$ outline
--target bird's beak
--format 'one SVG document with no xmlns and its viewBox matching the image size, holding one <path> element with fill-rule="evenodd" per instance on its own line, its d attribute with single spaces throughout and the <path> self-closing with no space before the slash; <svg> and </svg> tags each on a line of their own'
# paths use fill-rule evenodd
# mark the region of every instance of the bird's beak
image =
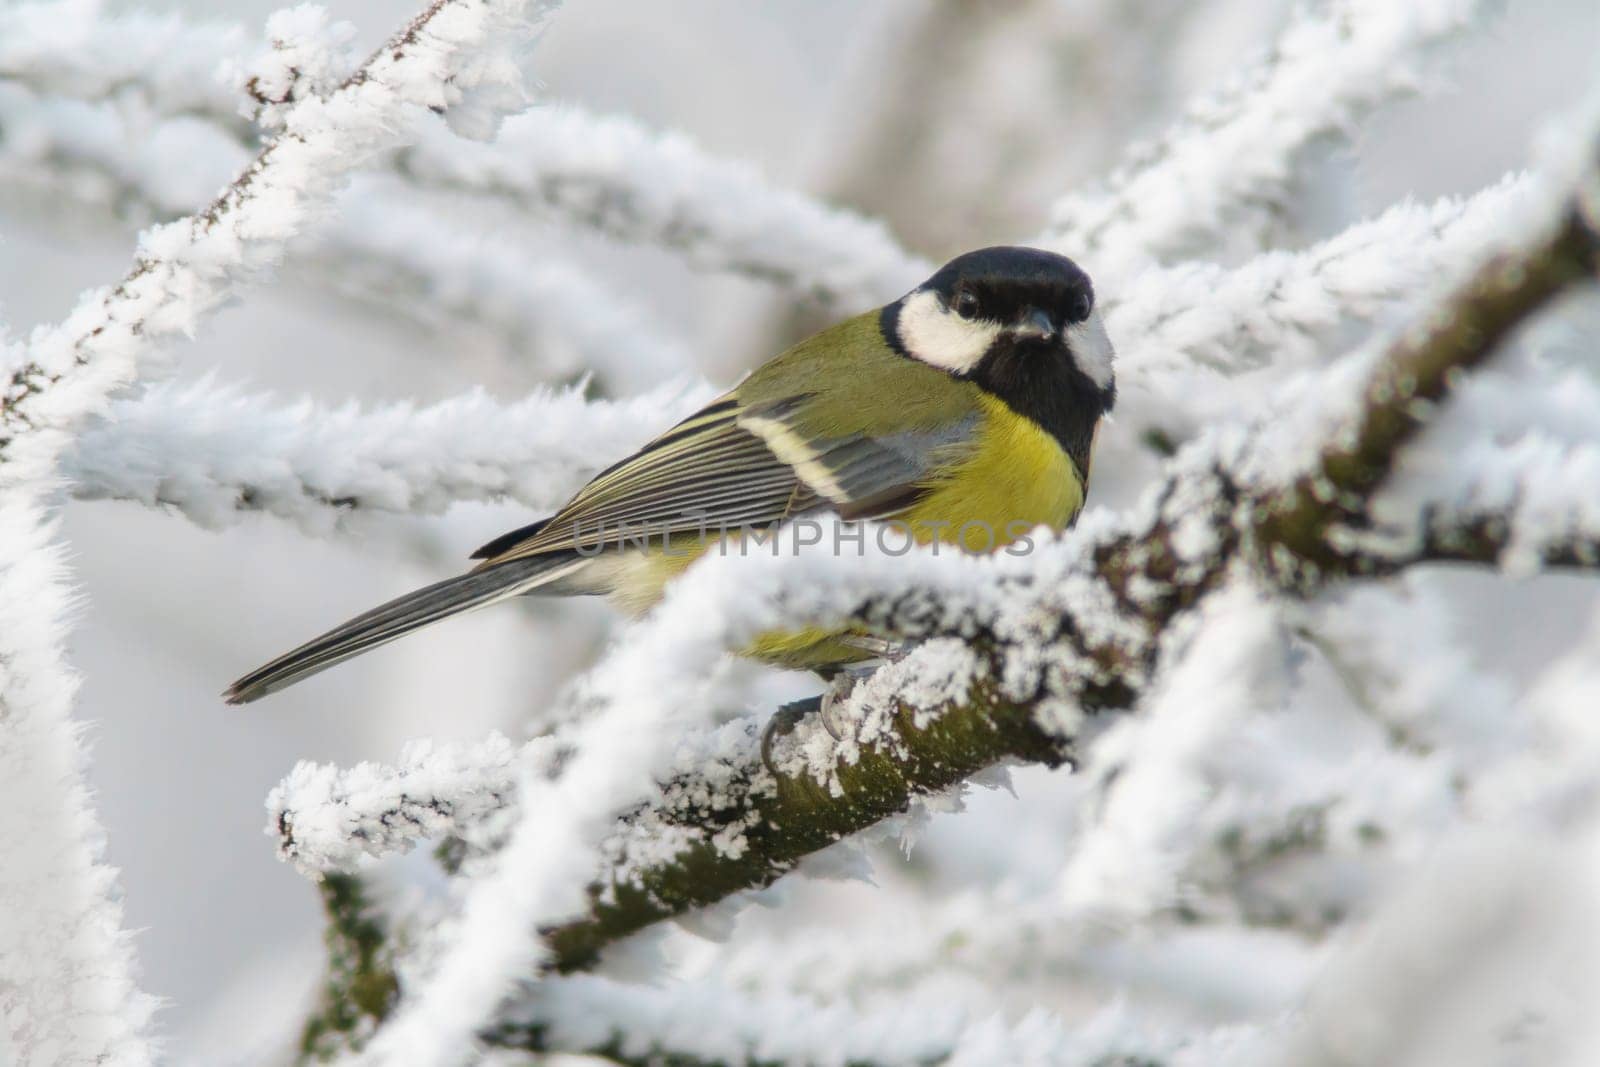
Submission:
<svg viewBox="0 0 1600 1067">
<path fill-rule="evenodd" d="M 1056 336 L 1057 330 L 1054 323 L 1046 312 L 1040 309 L 1029 308 L 1012 328 L 1012 333 L 1020 339 L 1033 340 L 1051 340 Z"/>
</svg>

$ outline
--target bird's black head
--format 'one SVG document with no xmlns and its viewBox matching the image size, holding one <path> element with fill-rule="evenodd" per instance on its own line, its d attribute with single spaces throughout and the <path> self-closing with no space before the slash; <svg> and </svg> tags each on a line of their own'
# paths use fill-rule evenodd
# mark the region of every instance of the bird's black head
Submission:
<svg viewBox="0 0 1600 1067">
<path fill-rule="evenodd" d="M 1113 349 L 1096 308 L 1093 287 L 1087 274 L 1068 258 L 1039 249 L 1002 246 L 971 251 L 952 260 L 907 296 L 883 309 L 881 322 L 886 340 L 901 353 L 976 383 L 1049 430 L 1084 466 L 1095 423 L 1114 403 Z"/>
</svg>

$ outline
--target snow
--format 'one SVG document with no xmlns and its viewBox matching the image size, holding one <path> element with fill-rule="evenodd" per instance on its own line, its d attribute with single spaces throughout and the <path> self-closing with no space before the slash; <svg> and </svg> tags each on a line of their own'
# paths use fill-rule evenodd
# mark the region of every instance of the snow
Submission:
<svg viewBox="0 0 1600 1067">
<path fill-rule="evenodd" d="M 421 842 L 478 824 L 511 802 L 520 774 L 547 773 L 556 756 L 552 745 L 533 742 L 519 750 L 497 732 L 472 745 L 437 745 L 425 738 L 405 746 L 393 768 L 365 762 L 347 769 L 301 761 L 267 798 L 268 834 L 278 839 L 279 856 L 312 875 L 358 869 L 364 859 L 403 853 Z"/>
<path fill-rule="evenodd" d="M 804 1063 L 1265 1063 L 1588 1062 L 1599 1045 L 1585 1001 L 1600 962 L 1595 896 L 1598 626 L 1563 632 L 1542 617 L 1559 598 L 1508 580 L 1600 556 L 1600 399 L 1582 310 L 1567 306 L 1455 387 L 1340 546 L 1397 575 L 1286 591 L 1258 526 L 1260 501 L 1310 475 L 1330 443 L 1348 440 L 1395 341 L 1420 336 L 1445 293 L 1487 255 L 1528 245 L 1557 207 L 1594 195 L 1593 122 L 1555 127 L 1533 167 L 1466 194 L 1400 204 L 1311 238 L 1303 184 L 1319 150 L 1434 76 L 1433 55 L 1483 19 L 1481 2 L 1342 0 L 1295 10 L 1274 45 L 1093 189 L 1063 196 L 1044 239 L 1093 270 L 1119 357 L 1124 410 L 1104 431 L 1091 507 L 1067 533 L 1034 532 L 1029 553 L 983 558 L 876 550 L 712 556 L 687 572 L 654 611 L 617 629 L 577 680 L 532 679 L 537 730 L 412 740 L 390 764 L 330 758 L 309 740 L 267 802 L 267 835 L 306 877 L 353 871 L 378 883 L 403 989 L 387 1020 L 368 1020 L 348 1062 L 475 1063 L 489 1027 L 529 1027 L 553 1051 Z M 682 267 L 768 282 L 837 316 L 897 297 L 931 269 L 880 222 L 772 183 L 752 162 L 717 155 L 686 134 L 568 102 L 531 104 L 523 47 L 554 4 L 439 0 L 354 73 L 353 30 L 310 4 L 273 14 L 260 48 L 236 30 L 67 2 L 0 11 L 0 183 L 153 217 L 125 282 L 88 293 L 65 320 L 3 350 L 10 377 L 0 428 L 0 774 L 0 1059 L 22 1063 L 150 1063 L 160 1048 L 91 797 L 64 644 L 74 605 L 54 515 L 64 496 L 143 503 L 242 541 L 241 520 L 262 512 L 308 535 L 376 538 L 465 501 L 553 510 L 590 475 L 714 396 L 700 337 L 675 336 L 625 263 L 638 245 Z M 267 395 L 210 375 L 172 379 L 162 352 L 279 265 L 401 327 L 477 328 L 535 381 L 583 383 L 401 404 Z M 759 802 L 790 788 L 847 813 L 849 768 L 869 753 L 904 759 L 903 719 L 924 731 L 980 700 L 1021 705 L 1071 767 L 1000 762 L 806 858 L 775 885 L 742 884 L 610 951 L 592 974 L 551 976 L 544 931 L 642 889 L 690 850 L 732 866 L 767 846 Z M 907 647 L 836 703 L 829 728 L 814 715 L 762 746 L 774 706 L 817 685 L 741 672 L 731 655 L 772 629 L 851 626 Z M 1466 529 L 1505 542 L 1476 581 L 1535 609 L 1503 618 L 1456 575 L 1411 565 L 1417 553 Z M 450 871 L 396 858 L 444 836 L 461 843 Z M 1153 9 L 1132 15 L 1167 35 L 1151 49 L 1177 58 L 1183 30 Z M 171 220 L 244 167 L 207 212 Z M 439 715 L 469 714 L 468 697 L 442 688 Z M 1177 446 L 1158 460 L 1136 438 L 1152 429 Z M 567 238 L 602 237 L 580 268 Z"/>
<path fill-rule="evenodd" d="M 280 9 L 269 16 L 266 23 L 267 48 L 251 62 L 238 68 L 226 63 L 221 72 L 236 91 L 249 99 L 239 112 L 265 131 L 282 128 L 294 103 L 309 96 L 324 97 L 338 89 L 355 65 L 350 48 L 358 30 L 349 22 L 331 22 L 325 8 L 318 4 L 304 3 L 291 8 Z"/>
<path fill-rule="evenodd" d="M 1064 908 L 1111 922 L 1126 922 L 1180 902 L 1185 888 L 1175 876 L 1177 861 L 1172 854 L 1197 836 L 1196 820 L 1206 809 L 1215 774 L 1206 763 L 1242 721 L 1275 711 L 1288 687 L 1288 657 L 1282 628 L 1270 603 L 1257 591 L 1243 586 L 1214 595 L 1202 611 L 1166 635 L 1171 674 L 1158 680 L 1144 715 L 1124 719 L 1099 738 L 1083 771 L 1103 795 L 1060 877 Z"/>
</svg>

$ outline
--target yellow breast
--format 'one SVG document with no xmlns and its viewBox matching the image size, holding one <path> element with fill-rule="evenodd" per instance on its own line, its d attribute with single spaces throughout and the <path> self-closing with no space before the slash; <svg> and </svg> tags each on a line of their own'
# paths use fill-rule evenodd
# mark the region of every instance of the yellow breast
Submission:
<svg viewBox="0 0 1600 1067">
<path fill-rule="evenodd" d="M 935 540 L 959 545 L 971 552 L 990 551 L 1005 546 L 1039 524 L 1062 530 L 1073 520 L 1084 503 L 1084 485 L 1075 466 L 1054 438 L 1032 421 L 1016 414 L 999 399 L 986 395 L 979 400 L 985 415 L 975 444 L 964 445 L 964 456 L 931 486 L 929 492 L 902 517 L 920 544 Z"/>
</svg>

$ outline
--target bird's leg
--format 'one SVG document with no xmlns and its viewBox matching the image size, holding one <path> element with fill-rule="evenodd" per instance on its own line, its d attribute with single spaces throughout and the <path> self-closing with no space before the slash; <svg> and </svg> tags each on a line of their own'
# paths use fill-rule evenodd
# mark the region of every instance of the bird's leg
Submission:
<svg viewBox="0 0 1600 1067">
<path fill-rule="evenodd" d="M 884 647 L 879 657 L 888 663 L 898 663 L 908 655 L 915 646 L 913 642 L 887 640 L 883 641 Z"/>
<path fill-rule="evenodd" d="M 868 635 L 850 635 L 840 639 L 843 644 L 862 650 L 883 661 L 892 663 L 902 660 L 914 646 L 913 642 L 900 641 Z"/>
</svg>

